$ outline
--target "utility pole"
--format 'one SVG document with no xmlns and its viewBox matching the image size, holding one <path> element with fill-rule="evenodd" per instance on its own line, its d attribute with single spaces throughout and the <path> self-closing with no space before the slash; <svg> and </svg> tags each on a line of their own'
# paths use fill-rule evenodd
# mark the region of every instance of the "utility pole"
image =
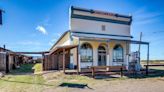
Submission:
<svg viewBox="0 0 164 92">
<path fill-rule="evenodd" d="M 142 32 L 140 32 L 140 42 L 142 41 Z M 139 47 L 138 51 L 140 52 L 141 45 L 139 42 Z"/>
</svg>

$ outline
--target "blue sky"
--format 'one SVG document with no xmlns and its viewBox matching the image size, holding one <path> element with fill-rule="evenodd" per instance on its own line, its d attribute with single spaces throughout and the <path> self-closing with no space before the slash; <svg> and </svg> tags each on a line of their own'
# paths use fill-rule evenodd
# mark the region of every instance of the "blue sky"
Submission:
<svg viewBox="0 0 164 92">
<path fill-rule="evenodd" d="M 85 8 L 101 10 L 105 11 L 118 13 L 123 14 L 131 14 L 133 17 L 133 21 L 131 29 L 131 33 L 135 40 L 139 40 L 139 36 L 140 32 L 143 32 L 143 41 L 150 41 L 150 59 L 164 59 L 164 6 L 164 2 L 159 0 L 122 0 L 0 0 L 0 8 L 6 11 L 3 15 L 3 26 L 0 26 L 0 46 L 6 45 L 7 48 L 16 51 L 42 51 L 49 50 L 50 48 L 60 36 L 64 31 L 68 30 L 68 16 L 69 8 L 71 5 Z M 146 53 L 146 47 L 142 46 L 141 50 L 143 60 L 145 59 Z M 137 46 L 133 46 L 133 51 L 137 50 Z"/>
</svg>

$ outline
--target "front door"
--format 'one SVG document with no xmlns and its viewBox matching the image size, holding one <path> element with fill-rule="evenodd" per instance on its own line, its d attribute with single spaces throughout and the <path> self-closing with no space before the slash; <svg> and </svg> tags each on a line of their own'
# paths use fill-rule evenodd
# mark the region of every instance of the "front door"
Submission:
<svg viewBox="0 0 164 92">
<path fill-rule="evenodd" d="M 98 51 L 98 66 L 106 66 L 106 50 L 104 46 L 99 46 Z"/>
</svg>

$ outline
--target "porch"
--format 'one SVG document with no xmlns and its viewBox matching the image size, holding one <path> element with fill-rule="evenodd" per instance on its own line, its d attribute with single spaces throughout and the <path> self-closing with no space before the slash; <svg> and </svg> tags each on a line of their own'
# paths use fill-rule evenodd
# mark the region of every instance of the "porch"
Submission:
<svg viewBox="0 0 164 92">
<path fill-rule="evenodd" d="M 149 43 L 147 42 L 137 41 L 131 40 L 127 40 L 109 39 L 103 39 L 85 38 L 79 38 L 77 42 L 78 45 L 73 45 L 59 46 L 54 49 L 49 53 L 44 55 L 45 59 L 44 58 L 43 69 L 46 70 L 63 70 L 64 73 L 71 74 L 78 73 L 76 74 L 90 73 L 94 73 L 91 71 L 93 71 L 91 67 L 95 66 L 96 67 L 125 67 L 127 71 L 128 70 L 130 59 L 129 61 L 130 54 L 129 56 L 130 50 L 130 44 L 139 44 L 146 45 L 148 46 L 147 57 L 147 66 L 149 63 Z M 91 54 L 93 55 L 91 60 L 93 61 L 91 62 L 83 62 L 81 48 L 82 50 L 82 44 L 86 43 L 86 42 L 92 44 L 93 52 L 89 52 L 86 54 Z M 119 62 L 114 62 L 115 58 L 113 58 L 113 47 L 114 49 L 116 44 L 117 47 L 117 44 L 121 44 L 122 48 L 123 48 L 121 58 L 115 60 L 119 60 Z M 107 73 L 108 69 L 98 69 L 98 71 L 100 74 L 102 70 L 102 73 Z M 118 69 L 119 75 L 121 71 L 121 68 L 115 68 L 114 71 Z M 148 68 L 146 68 L 146 74 L 148 74 Z M 137 58 L 140 60 L 140 57 Z M 112 69 L 109 71 L 113 71 Z M 113 41 L 115 44 L 112 43 Z M 99 44 L 94 44 L 97 43 Z M 89 56 L 88 58 L 90 58 Z M 104 62 L 105 60 L 105 64 Z M 70 68 L 71 66 L 72 68 Z M 132 72 L 134 72 L 133 70 Z M 102 62 L 99 62 L 100 61 Z M 140 61 L 139 62 L 140 64 Z M 73 67 L 72 66 L 73 64 Z"/>
</svg>

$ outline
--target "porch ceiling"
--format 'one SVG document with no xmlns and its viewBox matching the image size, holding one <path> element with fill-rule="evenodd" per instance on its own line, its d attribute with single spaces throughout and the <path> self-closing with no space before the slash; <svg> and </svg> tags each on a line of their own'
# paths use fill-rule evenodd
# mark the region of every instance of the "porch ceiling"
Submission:
<svg viewBox="0 0 164 92">
<path fill-rule="evenodd" d="M 59 46 L 54 49 L 51 50 L 49 54 L 62 52 L 64 48 L 66 51 L 67 51 L 74 48 L 78 47 L 78 45 L 67 45 L 63 46 Z"/>
<path fill-rule="evenodd" d="M 132 44 L 141 44 L 148 45 L 149 43 L 150 42 L 139 41 L 133 40 L 129 40 L 119 39 L 115 39 L 105 38 L 91 37 L 77 37 L 81 40 L 85 40 L 96 41 L 104 41 L 108 42 L 113 41 L 124 41 L 128 42 Z"/>
</svg>

